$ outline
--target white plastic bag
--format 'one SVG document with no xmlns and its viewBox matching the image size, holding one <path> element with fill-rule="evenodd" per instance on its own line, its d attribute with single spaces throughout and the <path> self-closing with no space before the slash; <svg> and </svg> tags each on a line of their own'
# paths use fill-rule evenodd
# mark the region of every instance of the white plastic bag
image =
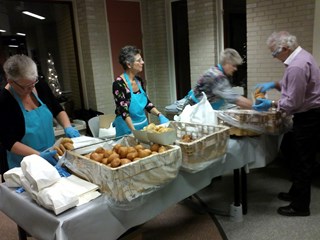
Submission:
<svg viewBox="0 0 320 240">
<path fill-rule="evenodd" d="M 188 105 L 187 105 L 177 119 L 176 117 L 175 119 L 176 121 L 194 123 L 202 124 L 207 125 L 218 125 L 217 117 L 217 113 L 216 112 L 212 107 L 207 98 L 206 94 L 202 91 L 203 97 L 200 102 L 192 106 Z"/>
<path fill-rule="evenodd" d="M 115 126 L 114 128 L 112 125 L 113 124 L 111 121 L 109 128 L 99 128 L 99 138 L 114 138 L 116 134 Z"/>
</svg>

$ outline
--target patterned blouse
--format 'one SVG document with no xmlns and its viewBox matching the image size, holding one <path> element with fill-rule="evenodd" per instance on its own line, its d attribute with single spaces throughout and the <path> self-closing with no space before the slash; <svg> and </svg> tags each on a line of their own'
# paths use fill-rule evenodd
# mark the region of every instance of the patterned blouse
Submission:
<svg viewBox="0 0 320 240">
<path fill-rule="evenodd" d="M 126 117 L 130 116 L 129 111 L 131 96 L 130 90 L 127 86 L 124 80 L 119 76 L 114 80 L 112 88 L 115 104 L 116 106 L 115 113 L 118 117 L 120 114 L 125 121 Z M 148 97 L 147 98 L 147 103 L 145 107 L 145 111 L 146 110 L 150 113 L 151 109 L 155 107 Z M 137 82 L 141 85 L 144 91 L 146 92 L 145 88 L 144 88 L 142 79 L 136 76 L 136 78 Z M 138 91 L 133 94 L 140 94 L 140 90 L 138 90 Z"/>
<path fill-rule="evenodd" d="M 230 103 L 235 103 L 240 95 L 233 92 L 230 82 L 226 75 L 220 70 L 218 66 L 213 66 L 204 73 L 199 79 L 194 89 L 194 93 L 196 97 L 197 97 L 199 101 L 202 99 L 202 92 L 204 92 L 207 96 L 208 101 L 211 103 L 218 101 L 221 99 L 223 99 Z"/>
</svg>

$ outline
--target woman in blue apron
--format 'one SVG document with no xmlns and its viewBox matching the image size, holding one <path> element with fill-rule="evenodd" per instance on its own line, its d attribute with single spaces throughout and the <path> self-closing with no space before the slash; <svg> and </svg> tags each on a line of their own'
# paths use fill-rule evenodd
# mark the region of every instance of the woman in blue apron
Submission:
<svg viewBox="0 0 320 240">
<path fill-rule="evenodd" d="M 37 108 L 30 110 L 25 109 L 21 99 L 17 94 L 11 86 L 10 91 L 18 103 L 21 110 L 23 114 L 25 125 L 25 134 L 20 142 L 30 147 L 39 152 L 43 152 L 50 147 L 52 147 L 55 141 L 55 138 L 53 130 L 53 115 L 44 103 L 32 92 L 31 93 L 36 100 L 38 101 L 39 105 Z M 23 156 L 7 151 L 7 157 L 8 165 L 10 169 L 14 167 L 20 167 L 20 163 L 23 158 Z"/>
<path fill-rule="evenodd" d="M 161 125 L 169 121 L 166 117 L 161 114 L 152 103 L 145 92 L 142 79 L 137 76 L 138 73 L 142 72 L 144 63 L 140 53 L 140 50 L 133 46 L 126 46 L 121 49 L 119 57 L 119 62 L 123 67 L 124 73 L 117 77 L 113 83 L 113 93 L 116 106 L 115 114 L 117 115 L 114 123 L 116 130 L 116 138 L 130 133 L 134 130 L 139 130 L 148 125 L 148 121 L 145 110 L 146 111 L 158 117 Z"/>
<path fill-rule="evenodd" d="M 8 166 L 10 169 L 14 167 L 20 167 L 20 163 L 24 156 L 35 154 L 39 155 L 54 165 L 58 162 L 54 158 L 56 151 L 48 151 L 47 149 L 53 146 L 55 139 L 53 127 L 53 116 L 57 119 L 58 123 L 65 128 L 65 132 L 68 137 L 73 137 L 80 136 L 79 132 L 71 126 L 68 116 L 56 99 L 52 93 L 47 83 L 42 80 L 38 81 L 37 67 L 32 59 L 24 55 L 13 55 L 5 62 L 3 67 L 6 74 L 7 82 L 6 86 L 0 91 L 0 110 L 2 117 L 0 120 L 0 141 L 2 146 L 6 149 Z"/>
</svg>

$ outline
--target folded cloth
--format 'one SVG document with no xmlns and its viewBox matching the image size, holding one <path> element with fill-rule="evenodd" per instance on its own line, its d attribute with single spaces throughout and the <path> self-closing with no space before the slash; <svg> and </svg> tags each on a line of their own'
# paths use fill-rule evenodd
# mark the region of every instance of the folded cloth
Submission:
<svg viewBox="0 0 320 240">
<path fill-rule="evenodd" d="M 3 177 L 5 181 L 7 186 L 10 187 L 21 187 L 21 176 L 23 176 L 23 173 L 21 168 L 20 167 L 16 167 L 6 171 L 3 175 Z"/>
</svg>

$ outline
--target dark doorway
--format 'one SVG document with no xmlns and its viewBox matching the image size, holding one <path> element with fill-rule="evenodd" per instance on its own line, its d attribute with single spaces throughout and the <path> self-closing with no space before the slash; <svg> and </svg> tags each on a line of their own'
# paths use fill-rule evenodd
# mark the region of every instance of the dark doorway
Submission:
<svg viewBox="0 0 320 240">
<path fill-rule="evenodd" d="M 244 61 L 242 65 L 238 67 L 238 71 L 236 71 L 233 77 L 232 82 L 232 86 L 240 86 L 244 88 L 245 96 L 247 91 L 247 63 L 246 59 L 247 53 L 246 45 L 247 41 L 246 32 L 247 34 L 246 21 L 246 0 L 224 0 L 223 2 L 224 16 L 223 14 L 224 26 L 224 42 L 225 48 L 233 48 L 237 50 L 242 57 Z"/>
<path fill-rule="evenodd" d="M 183 98 L 188 92 L 191 88 L 190 71 L 189 47 L 188 28 L 188 23 L 187 0 L 183 0 L 179 1 L 175 1 L 171 3 L 172 13 L 173 38 L 174 46 L 175 71 L 176 83 L 176 89 L 177 99 Z"/>
</svg>

